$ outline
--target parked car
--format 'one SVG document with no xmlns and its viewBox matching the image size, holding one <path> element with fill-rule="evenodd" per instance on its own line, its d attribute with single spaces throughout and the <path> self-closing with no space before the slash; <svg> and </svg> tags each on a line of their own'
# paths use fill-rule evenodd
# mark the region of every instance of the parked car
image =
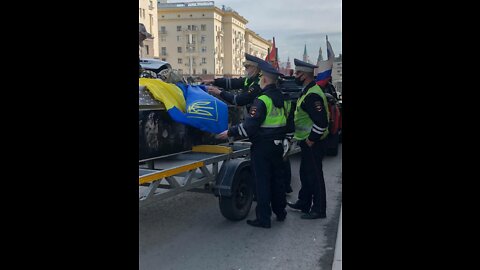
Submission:
<svg viewBox="0 0 480 270">
<path fill-rule="evenodd" d="M 171 65 L 167 62 L 156 59 L 140 59 L 140 64 L 144 70 L 144 71 L 141 75 L 141 77 L 151 77 L 160 78 L 162 73 L 162 71 L 172 69 Z"/>
</svg>

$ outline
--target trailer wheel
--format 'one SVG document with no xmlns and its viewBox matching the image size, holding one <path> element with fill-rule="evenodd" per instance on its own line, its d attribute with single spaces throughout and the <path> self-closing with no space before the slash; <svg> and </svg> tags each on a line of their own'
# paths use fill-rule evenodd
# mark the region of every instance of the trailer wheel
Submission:
<svg viewBox="0 0 480 270">
<path fill-rule="evenodd" d="M 219 204 L 222 215 L 229 220 L 236 221 L 244 219 L 248 214 L 250 210 L 253 199 L 253 189 L 249 182 L 252 176 L 250 165 L 242 168 L 240 172 L 235 173 L 235 175 L 232 186 L 232 197 L 219 197 Z"/>
</svg>

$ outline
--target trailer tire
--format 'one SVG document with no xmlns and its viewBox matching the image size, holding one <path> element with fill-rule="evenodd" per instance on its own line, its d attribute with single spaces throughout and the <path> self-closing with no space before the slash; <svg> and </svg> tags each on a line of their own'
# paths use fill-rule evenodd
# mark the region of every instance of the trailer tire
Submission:
<svg viewBox="0 0 480 270">
<path fill-rule="evenodd" d="M 240 171 L 235 173 L 232 186 L 232 196 L 230 197 L 219 196 L 219 202 L 220 210 L 223 216 L 229 220 L 236 221 L 244 219 L 248 214 L 252 205 L 253 197 L 254 192 L 252 187 L 249 183 L 250 179 L 252 178 L 250 166 L 244 166 Z"/>
</svg>

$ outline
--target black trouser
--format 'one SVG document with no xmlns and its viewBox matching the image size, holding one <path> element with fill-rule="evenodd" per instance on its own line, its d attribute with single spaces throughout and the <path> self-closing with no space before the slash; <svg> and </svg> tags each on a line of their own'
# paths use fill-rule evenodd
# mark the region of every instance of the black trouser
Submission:
<svg viewBox="0 0 480 270">
<path fill-rule="evenodd" d="M 311 205 L 311 211 L 321 214 L 326 214 L 326 195 L 325 184 L 322 167 L 322 161 L 325 154 L 326 148 L 325 140 L 314 143 L 312 147 L 308 147 L 304 140 L 299 143 L 301 150 L 301 157 L 300 172 L 301 188 L 298 197 L 298 204 L 304 206 L 304 210 L 310 210 Z"/>
<path fill-rule="evenodd" d="M 285 191 L 288 192 L 289 188 L 291 193 L 291 166 L 289 158 L 290 157 L 286 157 L 284 161 L 283 159 L 282 171 L 283 170 L 282 174 L 284 179 L 285 187 Z"/>
<path fill-rule="evenodd" d="M 282 175 L 283 158 L 282 160 L 283 148 L 281 143 L 275 145 L 273 141 L 264 141 L 256 143 L 252 143 L 251 150 L 251 159 L 256 185 L 256 197 L 257 201 L 256 210 L 256 218 L 263 224 L 270 224 L 271 213 L 272 211 L 278 216 L 283 216 L 285 211 L 286 203 L 285 187 L 284 178 Z"/>
</svg>

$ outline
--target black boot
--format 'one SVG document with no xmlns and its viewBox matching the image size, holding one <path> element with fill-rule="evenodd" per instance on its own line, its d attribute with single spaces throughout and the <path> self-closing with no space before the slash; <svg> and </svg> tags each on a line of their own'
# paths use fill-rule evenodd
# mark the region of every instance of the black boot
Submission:
<svg viewBox="0 0 480 270">
<path fill-rule="evenodd" d="M 304 213 L 308 213 L 310 211 L 310 207 L 306 207 L 306 206 L 299 203 L 299 201 L 298 201 L 295 203 L 287 202 L 287 204 L 290 208 L 298 210 L 300 210 Z"/>
<path fill-rule="evenodd" d="M 324 214 L 315 212 L 311 211 L 313 212 L 307 213 L 301 216 L 302 219 L 315 219 L 326 218 L 326 214 L 324 213 L 322 213 Z"/>
<path fill-rule="evenodd" d="M 263 224 L 257 219 L 253 220 L 248 220 L 246 221 L 247 223 L 248 224 L 255 227 L 270 228 L 271 226 L 271 224 Z"/>
</svg>

